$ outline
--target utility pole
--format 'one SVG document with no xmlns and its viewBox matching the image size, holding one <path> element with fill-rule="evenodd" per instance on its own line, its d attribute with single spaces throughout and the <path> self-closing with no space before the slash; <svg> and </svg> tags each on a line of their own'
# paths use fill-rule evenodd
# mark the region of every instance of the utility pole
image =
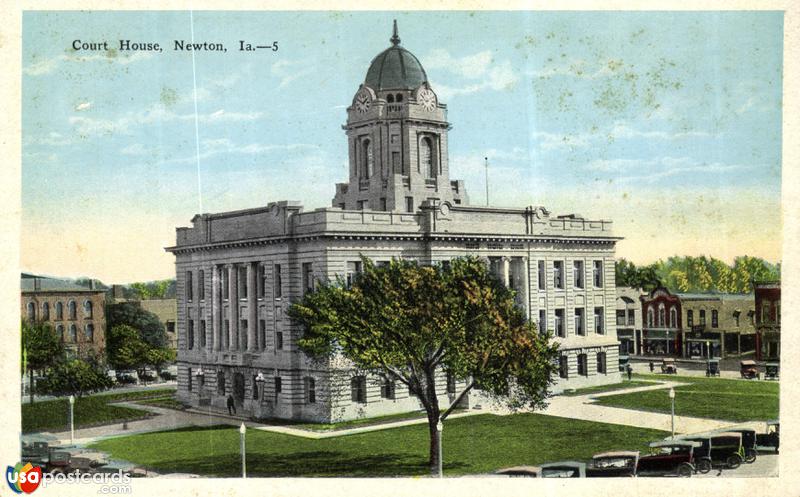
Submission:
<svg viewBox="0 0 800 497">
<path fill-rule="evenodd" d="M 485 157 L 485 177 L 486 199 L 486 205 L 488 208 L 489 204 L 489 183 L 488 168 L 489 166 L 488 161 L 488 157 Z"/>
</svg>

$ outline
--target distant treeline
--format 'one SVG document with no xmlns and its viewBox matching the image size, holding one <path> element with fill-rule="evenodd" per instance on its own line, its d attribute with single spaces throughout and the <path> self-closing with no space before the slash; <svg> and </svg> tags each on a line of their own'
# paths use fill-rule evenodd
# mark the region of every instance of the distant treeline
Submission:
<svg viewBox="0 0 800 497">
<path fill-rule="evenodd" d="M 639 288 L 649 291 L 658 286 L 663 286 L 672 292 L 698 292 L 749 293 L 753 291 L 752 281 L 780 280 L 781 263 L 774 265 L 758 257 L 742 256 L 734 258 L 733 266 L 713 257 L 672 256 L 665 261 L 660 260 L 652 264 L 638 267 L 625 259 L 618 259 L 616 263 L 616 286 L 627 286 Z"/>
</svg>

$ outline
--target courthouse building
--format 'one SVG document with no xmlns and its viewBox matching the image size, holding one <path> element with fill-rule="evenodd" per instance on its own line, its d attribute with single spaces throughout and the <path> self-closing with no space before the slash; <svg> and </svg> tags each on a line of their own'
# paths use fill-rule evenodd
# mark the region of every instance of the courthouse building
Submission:
<svg viewBox="0 0 800 497">
<path fill-rule="evenodd" d="M 440 102 L 416 56 L 400 46 L 396 28 L 389 47 L 374 58 L 348 109 L 345 130 L 349 155 L 349 181 L 336 185 L 332 207 L 306 212 L 298 201 L 278 201 L 259 208 L 194 216 L 191 227 L 178 228 L 176 245 L 167 249 L 176 256 L 178 311 L 178 398 L 186 403 L 224 411 L 228 394 L 233 396 L 241 414 L 262 418 L 275 417 L 318 421 L 334 421 L 420 409 L 420 404 L 402 386 L 355 371 L 342 359 L 314 361 L 296 347 L 303 330 L 287 317 L 287 307 L 319 283 L 341 275 L 348 279 L 361 270 L 361 254 L 379 263 L 398 258 L 433 264 L 468 255 L 484 258 L 496 275 L 516 290 L 518 303 L 542 330 L 552 330 L 561 348 L 556 391 L 620 381 L 615 316 L 614 256 L 617 239 L 611 231 L 611 221 L 587 219 L 577 215 L 554 215 L 544 207 L 504 208 L 469 206 L 463 182 L 449 178 L 447 106 Z M 442 405 L 447 405 L 463 381 L 441 375 Z"/>
</svg>

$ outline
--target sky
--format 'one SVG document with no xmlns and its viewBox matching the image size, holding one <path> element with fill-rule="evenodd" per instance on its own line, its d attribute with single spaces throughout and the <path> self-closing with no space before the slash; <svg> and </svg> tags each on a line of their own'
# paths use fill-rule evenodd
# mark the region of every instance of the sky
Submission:
<svg viewBox="0 0 800 497">
<path fill-rule="evenodd" d="M 484 156 L 489 158 L 490 205 L 508 207 L 543 205 L 555 213 L 613 220 L 618 254 L 641 265 L 674 255 L 709 255 L 731 262 L 735 256 L 752 254 L 776 263 L 781 257 L 781 118 L 783 18 L 780 12 L 169 12 L 27 12 L 23 14 L 22 95 L 22 209 L 21 264 L 24 271 L 66 277 L 90 276 L 112 284 L 174 277 L 174 257 L 162 249 L 175 244 L 175 227 L 189 225 L 194 214 L 256 207 L 284 199 L 303 201 L 306 210 L 330 206 L 335 183 L 347 180 L 346 111 L 374 56 L 390 46 L 392 19 L 397 19 L 402 46 L 418 56 L 440 101 L 448 105 L 450 179 L 464 179 L 471 204 L 485 205 Z M 174 40 L 192 40 L 223 43 L 225 52 L 174 52 Z M 162 52 L 120 51 L 119 40 L 161 44 Z M 73 41 L 108 43 L 109 50 L 73 50 Z M 278 50 L 238 51 L 240 40 L 257 45 L 278 45 Z"/>
</svg>

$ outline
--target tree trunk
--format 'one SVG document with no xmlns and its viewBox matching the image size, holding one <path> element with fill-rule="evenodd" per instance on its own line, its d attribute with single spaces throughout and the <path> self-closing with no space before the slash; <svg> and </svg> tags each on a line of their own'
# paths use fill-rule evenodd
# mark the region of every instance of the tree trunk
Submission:
<svg viewBox="0 0 800 497">
<path fill-rule="evenodd" d="M 430 471 L 432 476 L 438 476 L 439 452 L 440 442 L 437 430 L 438 418 L 438 414 L 433 418 L 429 412 L 428 424 L 430 439 L 430 444 L 429 459 Z"/>
<path fill-rule="evenodd" d="M 34 402 L 34 373 L 33 369 L 29 369 L 29 373 L 30 381 L 29 388 L 30 404 L 32 405 Z"/>
</svg>

